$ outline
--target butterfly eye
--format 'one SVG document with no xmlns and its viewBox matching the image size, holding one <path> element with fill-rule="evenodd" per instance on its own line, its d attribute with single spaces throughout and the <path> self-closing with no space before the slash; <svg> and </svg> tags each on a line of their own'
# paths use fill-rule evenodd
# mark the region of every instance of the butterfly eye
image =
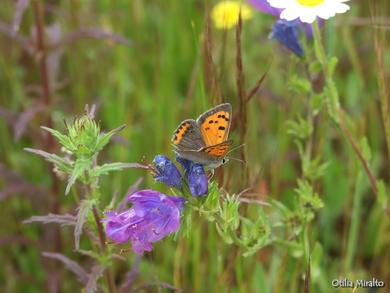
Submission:
<svg viewBox="0 0 390 293">
<path fill-rule="evenodd" d="M 227 163 L 228 162 L 228 158 L 224 158 L 223 157 L 222 162 L 223 165 Z"/>
</svg>

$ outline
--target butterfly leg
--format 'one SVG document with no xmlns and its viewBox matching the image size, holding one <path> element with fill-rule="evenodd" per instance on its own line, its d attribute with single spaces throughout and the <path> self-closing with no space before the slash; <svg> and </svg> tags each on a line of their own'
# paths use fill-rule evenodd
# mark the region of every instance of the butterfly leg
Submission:
<svg viewBox="0 0 390 293">
<path fill-rule="evenodd" d="M 215 172 L 214 169 L 212 169 L 208 172 L 210 172 L 208 179 L 211 180 L 214 176 Z"/>
</svg>

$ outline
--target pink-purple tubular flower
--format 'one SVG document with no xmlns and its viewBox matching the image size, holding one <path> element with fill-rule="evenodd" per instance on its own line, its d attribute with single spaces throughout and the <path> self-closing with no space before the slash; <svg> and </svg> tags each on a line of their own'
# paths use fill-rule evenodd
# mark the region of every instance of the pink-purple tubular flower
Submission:
<svg viewBox="0 0 390 293">
<path fill-rule="evenodd" d="M 102 221 L 106 222 L 106 235 L 115 242 L 120 243 L 131 241 L 134 252 L 141 255 L 143 252 L 152 250 L 152 243 L 156 242 L 168 235 L 177 231 L 180 225 L 180 215 L 185 203 L 184 198 L 178 197 L 168 196 L 157 191 L 151 190 L 140 190 L 128 196 L 129 201 L 134 205 L 128 210 L 119 214 L 115 212 L 106 212 L 106 218 Z"/>
</svg>

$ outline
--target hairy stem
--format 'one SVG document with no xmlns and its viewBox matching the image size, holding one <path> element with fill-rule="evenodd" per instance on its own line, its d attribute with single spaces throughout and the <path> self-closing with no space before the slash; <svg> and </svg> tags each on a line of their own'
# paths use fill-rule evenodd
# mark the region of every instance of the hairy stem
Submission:
<svg viewBox="0 0 390 293">
<path fill-rule="evenodd" d="M 102 226 L 101 220 L 100 213 L 95 204 L 92 209 L 93 214 L 96 224 L 98 232 L 100 247 L 100 248 L 103 253 L 107 253 L 106 239 L 103 224 Z M 112 273 L 110 269 L 106 267 L 105 274 L 109 291 L 111 293 L 115 293 L 116 291 L 115 285 Z"/>
<path fill-rule="evenodd" d="M 329 105 L 329 113 L 334 122 L 338 125 L 340 130 L 345 136 L 352 147 L 364 169 L 364 170 L 370 181 L 371 187 L 375 194 L 378 192 L 378 189 L 375 177 L 369 166 L 369 165 L 362 152 L 358 144 L 349 129 L 345 122 L 345 116 L 344 112 L 341 107 L 339 101 L 339 94 L 333 79 L 332 74 L 329 68 L 328 60 L 323 46 L 320 32 L 319 27 L 316 21 L 313 26 L 315 45 L 315 49 L 317 58 L 321 64 L 325 78 L 328 91 Z"/>
<path fill-rule="evenodd" d="M 92 210 L 93 215 L 96 225 L 98 233 L 99 243 L 101 254 L 105 255 L 107 252 L 107 246 L 106 237 L 103 225 L 101 221 L 100 211 L 96 205 L 93 205 Z M 90 182 L 90 177 L 88 172 L 85 173 L 87 180 L 88 184 L 85 184 L 86 192 L 88 198 L 97 198 L 99 193 L 98 186 L 97 182 Z M 116 293 L 116 288 L 113 276 L 111 270 L 107 267 L 105 271 L 105 275 L 108 287 L 109 293 Z"/>
<path fill-rule="evenodd" d="M 380 94 L 380 100 L 382 119 L 384 127 L 385 132 L 385 136 L 387 147 L 389 159 L 390 159 L 390 123 L 389 100 L 389 91 L 387 86 L 385 65 L 384 54 L 385 35 L 384 30 L 377 29 L 374 36 L 374 40 L 377 64 L 378 72 L 378 79 Z"/>
</svg>

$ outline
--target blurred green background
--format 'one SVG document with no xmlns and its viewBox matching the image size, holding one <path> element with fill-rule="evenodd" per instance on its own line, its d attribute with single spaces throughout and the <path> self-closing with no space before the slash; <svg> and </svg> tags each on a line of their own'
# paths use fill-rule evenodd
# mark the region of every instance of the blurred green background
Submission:
<svg viewBox="0 0 390 293">
<path fill-rule="evenodd" d="M 1 212 L 0 241 L 0 292 L 41 292 L 45 291 L 78 292 L 82 287 L 73 274 L 62 268 L 62 264 L 41 256 L 41 251 L 60 251 L 87 267 L 89 259 L 74 252 L 72 229 L 67 226 L 60 231 L 51 225 L 23 225 L 22 221 L 32 216 L 51 212 L 75 214 L 74 197 L 64 195 L 64 183 L 42 159 L 22 151 L 25 146 L 61 153 L 58 146 L 38 127 L 45 125 L 64 131 L 64 123 L 83 113 L 86 104 L 97 106 L 96 117 L 105 131 L 126 123 L 126 127 L 99 157 L 100 162 L 150 162 L 156 154 L 165 154 L 173 158 L 170 137 L 179 122 L 187 118 L 193 118 L 219 102 L 230 102 L 236 112 L 240 105 L 236 84 L 236 50 L 235 29 L 225 31 L 216 29 L 206 17 L 216 1 L 143 0 L 113 0 L 19 1 L 3 0 L 0 6 L 0 205 Z M 262 87 L 246 105 L 247 115 L 245 142 L 246 166 L 231 160 L 218 177 L 220 184 L 232 194 L 251 187 L 251 198 L 264 200 L 275 199 L 290 207 L 294 199 L 297 178 L 302 176 L 299 154 L 293 139 L 287 132 L 287 121 L 306 116 L 310 102 L 306 96 L 296 92 L 292 83 L 297 77 L 306 78 L 307 64 L 267 37 L 276 18 L 253 9 L 253 18 L 242 23 L 242 51 L 246 91 L 250 90 L 264 73 L 268 72 Z M 388 282 L 384 289 L 370 292 L 388 292 L 390 284 L 390 233 L 389 216 L 372 191 L 363 169 L 347 140 L 323 111 L 314 118 L 313 152 L 329 163 L 326 172 L 312 183 L 325 204 L 310 228 L 310 242 L 318 254 L 312 268 L 311 285 L 313 292 L 332 292 L 331 280 L 338 278 L 377 278 Z M 212 226 L 203 219 L 194 217 L 189 237 L 170 238 L 155 245 L 154 251 L 142 258 L 134 287 L 145 292 L 164 292 L 170 289 L 152 285 L 164 282 L 187 292 L 303 292 L 306 266 L 302 259 L 285 246 L 272 245 L 247 258 L 243 257 L 240 249 L 223 243 Z M 347 125 L 358 142 L 365 136 L 371 151 L 370 167 L 389 189 L 390 163 L 385 139 L 380 99 L 389 83 L 390 51 L 386 37 L 390 31 L 390 18 L 387 0 L 375 1 L 375 5 L 368 1 L 350 1 L 351 11 L 326 22 L 322 30 L 327 53 L 336 56 L 339 61 L 334 77 L 342 105 L 348 116 Z M 102 181 L 103 206 L 108 203 L 115 192 L 121 195 L 139 178 L 143 178 L 142 188 L 165 189 L 142 170 L 127 170 L 106 176 Z M 125 262 L 115 262 L 116 281 L 120 283 L 134 262 L 134 255 L 127 253 Z M 312 81 L 314 88 L 323 88 L 323 77 L 318 73 Z M 233 140 L 240 143 L 240 127 L 236 126 L 230 135 Z M 212 54 L 214 79 L 210 78 L 208 54 Z M 45 31 L 42 45 L 36 35 L 40 26 Z M 309 39 L 307 55 L 313 56 Z M 258 206 L 249 204 L 249 213 Z M 375 35 L 381 40 L 375 46 Z M 142 284 L 151 284 L 145 290 Z M 355 292 L 368 292 L 365 288 Z"/>
</svg>

